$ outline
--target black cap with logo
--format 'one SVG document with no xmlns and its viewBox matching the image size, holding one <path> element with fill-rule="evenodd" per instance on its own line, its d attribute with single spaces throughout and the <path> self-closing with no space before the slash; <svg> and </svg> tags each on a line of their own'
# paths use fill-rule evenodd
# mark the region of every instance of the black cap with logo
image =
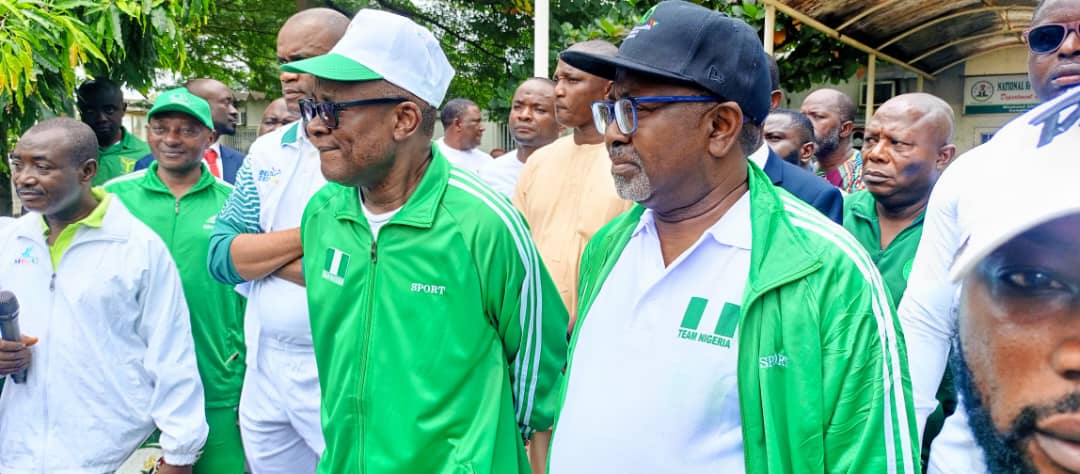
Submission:
<svg viewBox="0 0 1080 474">
<path fill-rule="evenodd" d="M 754 29 L 745 23 L 721 13 L 680 0 L 667 0 L 653 7 L 620 45 L 618 54 L 614 57 L 597 55 L 580 51 L 566 51 L 560 54 L 560 59 L 571 65 L 588 73 L 608 79 L 614 79 L 617 68 L 698 86 L 722 98 L 738 103 L 744 114 L 758 124 L 762 123 L 769 112 L 771 91 L 766 55 Z"/>
</svg>

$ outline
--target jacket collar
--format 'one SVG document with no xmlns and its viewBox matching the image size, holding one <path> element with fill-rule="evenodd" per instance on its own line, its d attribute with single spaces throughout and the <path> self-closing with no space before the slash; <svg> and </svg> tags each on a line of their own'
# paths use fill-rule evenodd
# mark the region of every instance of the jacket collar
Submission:
<svg viewBox="0 0 1080 474">
<path fill-rule="evenodd" d="M 289 126 L 281 136 L 280 144 L 283 146 L 297 146 L 298 144 L 299 138 L 304 132 L 299 129 L 303 128 L 299 126 L 303 120 L 298 120 Z"/>
<path fill-rule="evenodd" d="M 143 188 L 151 191 L 164 193 L 172 195 L 172 193 L 163 182 L 157 174 L 159 163 L 155 159 L 146 170 L 139 184 Z M 195 194 L 213 186 L 217 182 L 217 178 L 210 173 L 208 166 L 204 160 L 201 164 L 201 174 L 199 179 L 192 188 L 185 193 L 185 196 Z"/>
<path fill-rule="evenodd" d="M 751 230 L 751 263 L 745 295 L 745 306 L 765 292 L 808 274 L 820 267 L 822 250 L 814 250 L 806 244 L 803 234 L 796 230 L 788 217 L 778 189 L 772 185 L 768 177 L 754 164 L 748 161 L 748 184 L 750 196 Z M 608 256 L 603 258 L 599 272 L 603 281 L 614 266 L 645 212 L 645 208 L 636 203 L 628 212 L 623 215 L 607 237 L 603 247 L 610 251 Z M 594 289 L 583 288 L 582 295 Z M 591 302 L 593 295 L 583 301 Z"/>
<path fill-rule="evenodd" d="M 100 221 L 95 220 L 94 224 L 101 224 L 97 226 L 83 226 L 76 235 L 73 243 L 98 240 L 115 241 L 123 241 L 127 240 L 131 230 L 131 216 L 119 198 L 115 200 L 111 194 L 103 199 L 108 199 L 107 205 L 104 209 L 104 214 L 100 217 Z M 44 218 L 39 212 L 29 212 L 12 224 L 15 229 L 15 233 L 17 237 L 39 242 L 45 246 L 45 238 L 42 226 Z M 103 187 L 94 189 L 96 195 L 99 191 L 104 194 Z"/>
<path fill-rule="evenodd" d="M 136 137 L 130 134 L 126 129 L 126 127 L 121 127 L 121 133 L 122 135 L 120 141 L 105 148 L 99 148 L 99 152 L 104 153 L 112 153 L 120 151 L 131 151 L 136 149 L 137 147 Z"/>
<path fill-rule="evenodd" d="M 431 147 L 431 162 L 416 188 L 398 213 L 392 218 L 388 224 L 399 224 L 422 228 L 431 228 L 448 183 L 451 165 L 433 143 Z M 351 187 L 343 187 L 335 211 L 335 217 L 341 220 L 350 220 L 367 226 L 367 221 L 363 213 L 357 188 Z"/>
<path fill-rule="evenodd" d="M 763 170 L 770 179 L 773 184 L 778 186 L 782 184 L 784 179 L 784 167 L 782 164 L 782 160 L 776 153 L 769 149 L 768 158 L 765 163 Z"/>
<path fill-rule="evenodd" d="M 880 225 L 879 218 L 876 207 L 876 200 L 869 190 L 862 190 L 854 193 L 845 198 L 845 206 L 851 210 L 851 214 L 859 219 L 869 222 L 879 236 L 880 234 Z M 925 216 L 925 209 L 904 229 L 904 230 L 921 225 Z"/>
<path fill-rule="evenodd" d="M 755 164 L 749 163 L 748 187 L 751 196 L 752 236 L 751 264 L 745 301 L 749 302 L 771 289 L 801 277 L 821 267 L 821 250 L 812 250 L 790 220 L 778 190 Z"/>
</svg>

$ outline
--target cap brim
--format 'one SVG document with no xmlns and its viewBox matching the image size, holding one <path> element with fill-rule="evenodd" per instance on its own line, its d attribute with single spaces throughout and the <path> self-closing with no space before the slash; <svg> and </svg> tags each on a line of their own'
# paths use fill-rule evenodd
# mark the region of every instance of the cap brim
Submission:
<svg viewBox="0 0 1080 474">
<path fill-rule="evenodd" d="M 1080 214 L 1080 202 L 1072 205 L 1065 205 L 1051 211 L 1025 215 L 1024 219 L 1008 224 L 1007 228 L 996 229 L 993 237 L 982 241 L 978 241 L 978 235 L 974 234 L 964 243 L 950 271 L 950 280 L 957 283 L 964 279 L 980 262 L 1006 243 L 1023 234 L 1042 225 L 1061 218 L 1075 214 Z"/>
<path fill-rule="evenodd" d="M 338 81 L 366 81 L 384 79 L 381 75 L 356 61 L 338 53 L 329 53 L 323 55 L 289 63 L 279 66 L 282 71 L 288 72 L 309 74 L 320 78 Z"/>
<path fill-rule="evenodd" d="M 686 83 L 694 83 L 693 79 L 683 75 L 663 70 L 631 60 L 625 58 L 601 55 L 579 51 L 564 51 L 559 55 L 559 59 L 576 68 L 599 77 L 610 80 L 615 79 L 617 69 L 621 68 L 635 72 Z"/>
<path fill-rule="evenodd" d="M 212 121 L 208 121 L 202 118 L 190 108 L 182 104 L 168 103 L 151 109 L 147 114 L 148 119 L 158 114 L 168 112 L 178 112 L 186 114 L 192 117 L 211 130 L 215 130 Z"/>
</svg>

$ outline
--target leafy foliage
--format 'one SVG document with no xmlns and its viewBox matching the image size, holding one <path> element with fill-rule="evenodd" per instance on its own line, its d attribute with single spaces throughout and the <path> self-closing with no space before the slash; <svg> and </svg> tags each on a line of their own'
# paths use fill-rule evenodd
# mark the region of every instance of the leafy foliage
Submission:
<svg viewBox="0 0 1080 474">
<path fill-rule="evenodd" d="M 4 155 L 20 132 L 40 119 L 62 114 L 73 115 L 76 68 L 82 68 L 88 75 L 107 77 L 140 90 L 147 90 L 152 84 L 158 69 L 181 71 L 186 67 L 186 38 L 203 25 L 213 0 L 0 0 L 0 133 L 0 150 Z M 7 172 L 5 159 L 0 168 L 0 174 Z"/>
<path fill-rule="evenodd" d="M 814 84 L 829 82 L 836 83 L 851 77 L 865 61 L 865 55 L 857 50 L 783 15 L 778 14 L 774 34 L 774 56 L 778 61 L 782 88 L 789 91 L 796 92 L 808 89 Z M 567 44 L 588 39 L 601 38 L 618 44 L 626 36 L 644 12 L 659 1 L 628 0 L 618 2 L 591 22 L 581 25 L 565 22 L 559 25 L 560 36 Z M 748 0 L 740 2 L 724 0 L 691 0 L 693 2 L 743 20 L 756 29 L 762 39 L 764 34 L 765 7 L 756 2 Z"/>
<path fill-rule="evenodd" d="M 229 0 L 217 1 L 208 21 L 202 28 L 198 37 L 189 41 L 188 53 L 190 66 L 187 70 L 188 77 L 213 77 L 228 83 L 233 89 L 270 93 L 272 97 L 280 94 L 280 86 L 276 56 L 276 38 L 278 30 L 288 17 L 297 11 L 296 0 Z"/>
<path fill-rule="evenodd" d="M 409 0 L 341 0 L 333 4 L 350 14 L 363 7 L 386 9 L 409 17 L 432 28 L 440 37 L 451 61 L 458 71 L 448 96 L 468 96 L 490 112 L 496 120 L 506 116 L 513 92 L 517 85 L 532 74 L 533 0 L 432 0 L 415 3 Z M 774 37 L 783 88 L 790 91 L 802 91 L 817 83 L 838 82 L 853 76 L 864 60 L 865 55 L 785 16 L 778 15 Z M 551 0 L 550 70 L 554 69 L 557 53 L 574 42 L 600 38 L 619 44 L 638 22 L 640 17 L 660 0 Z M 691 0 L 696 3 L 746 21 L 763 35 L 765 7 L 753 0 Z"/>
</svg>

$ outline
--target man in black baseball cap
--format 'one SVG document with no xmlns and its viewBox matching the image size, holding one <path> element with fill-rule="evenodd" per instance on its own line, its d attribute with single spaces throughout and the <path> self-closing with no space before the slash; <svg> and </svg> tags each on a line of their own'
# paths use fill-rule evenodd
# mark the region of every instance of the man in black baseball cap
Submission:
<svg viewBox="0 0 1080 474">
<path fill-rule="evenodd" d="M 561 412 L 554 431 L 549 471 L 555 474 L 605 472 L 915 472 L 919 458 L 903 342 L 880 277 L 868 256 L 848 233 L 807 204 L 779 189 L 746 157 L 761 146 L 761 123 L 769 112 L 771 90 L 765 55 L 753 29 L 744 23 L 685 1 L 665 1 L 646 14 L 612 58 L 576 51 L 562 53 L 560 59 L 577 68 L 614 81 L 608 100 L 592 104 L 596 125 L 605 135 L 617 192 L 638 204 L 600 230 L 586 247 L 581 264 L 579 317 L 573 338 Z"/>
</svg>

